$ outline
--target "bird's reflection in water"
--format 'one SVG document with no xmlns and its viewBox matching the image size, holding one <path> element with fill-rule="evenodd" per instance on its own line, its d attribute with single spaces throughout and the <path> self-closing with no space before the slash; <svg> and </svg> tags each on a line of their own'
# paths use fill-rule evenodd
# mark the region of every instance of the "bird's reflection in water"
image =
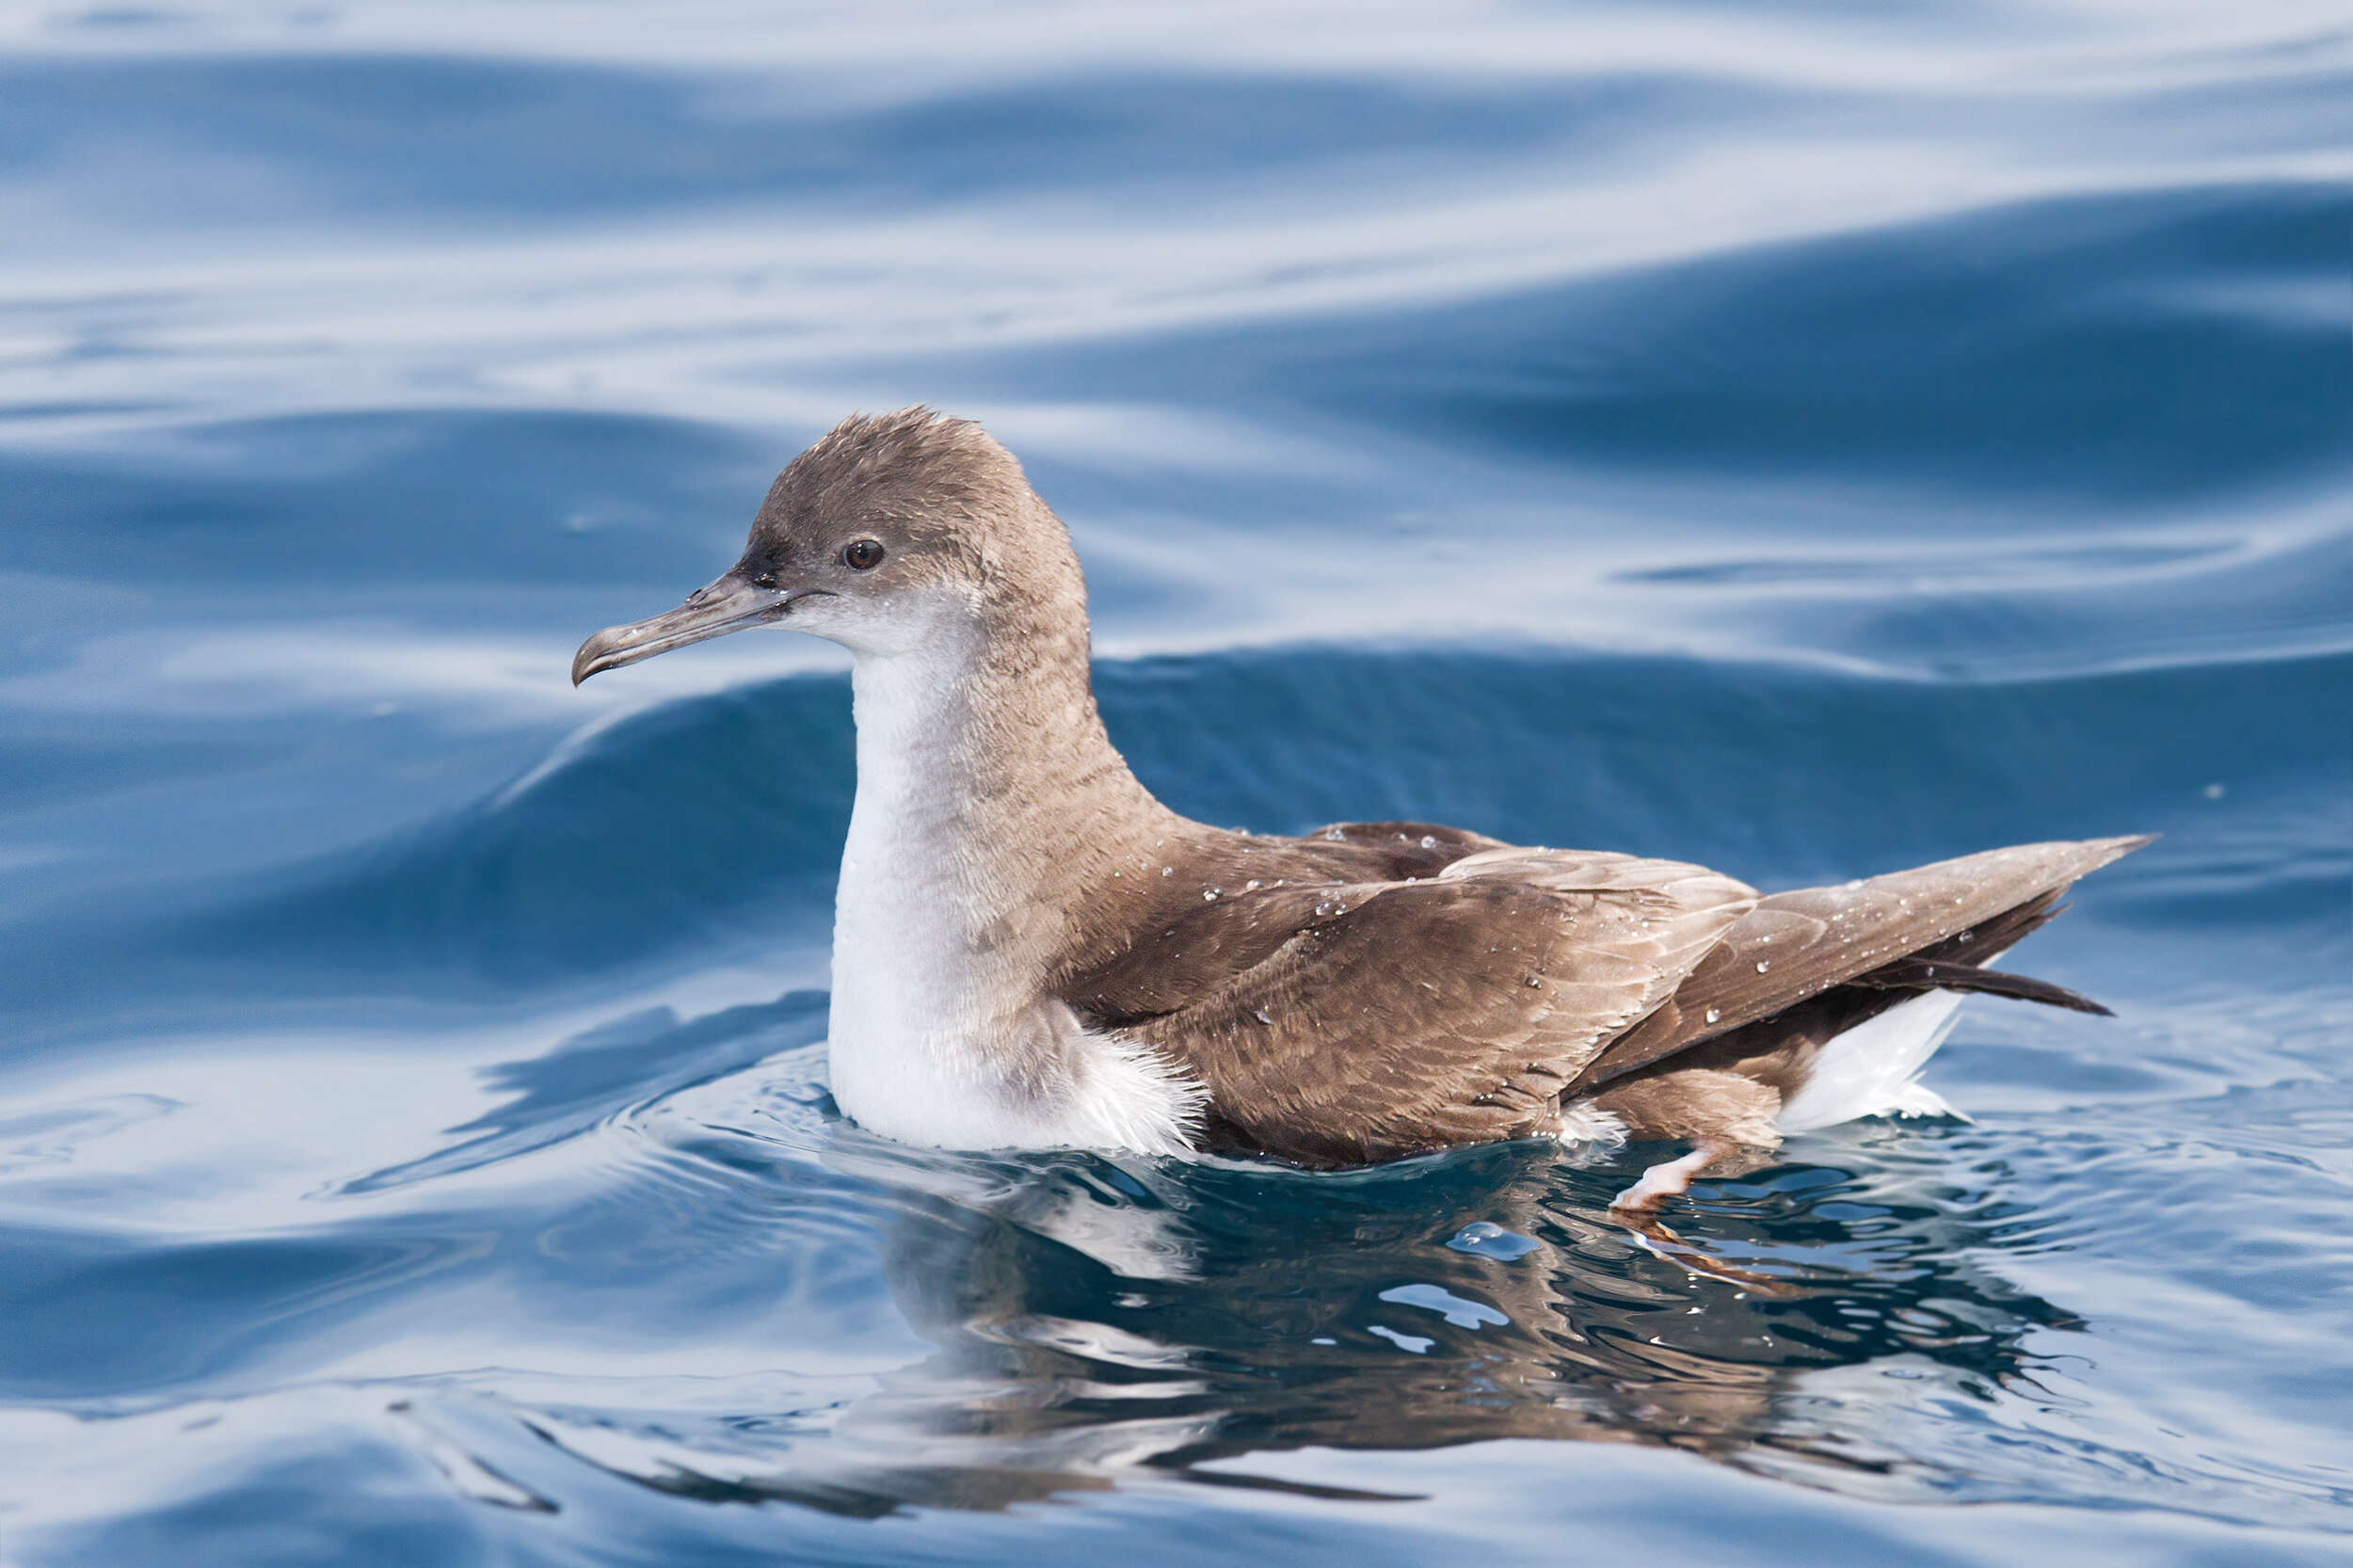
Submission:
<svg viewBox="0 0 2353 1568">
<path fill-rule="evenodd" d="M 1862 1182 L 1823 1167 L 1784 1164 L 1710 1188 L 1673 1232 L 1636 1236 L 1607 1214 L 1630 1161 L 1589 1171 L 1546 1144 L 1494 1145 L 1348 1176 L 1070 1155 L 995 1159 L 909 1152 L 838 1125 L 821 1159 L 830 1176 L 881 1208 L 886 1278 L 900 1313 L 936 1352 L 825 1409 L 704 1424 L 707 1445 L 668 1420 L 664 1443 L 620 1471 L 669 1493 L 718 1500 L 788 1499 L 842 1513 L 881 1514 L 907 1505 L 990 1510 L 1146 1474 L 1345 1496 L 1379 1496 L 1273 1480 L 1243 1457 L 1310 1448 L 1409 1450 L 1510 1437 L 1660 1445 L 1834 1486 L 1882 1484 L 1909 1462 L 1875 1439 L 1871 1409 L 1801 1392 L 1818 1372 L 1872 1366 L 1985 1393 L 2029 1377 L 2024 1336 L 2071 1320 L 1972 1263 L 1994 1226 L 1901 1190 L 1900 1177 Z"/>
</svg>

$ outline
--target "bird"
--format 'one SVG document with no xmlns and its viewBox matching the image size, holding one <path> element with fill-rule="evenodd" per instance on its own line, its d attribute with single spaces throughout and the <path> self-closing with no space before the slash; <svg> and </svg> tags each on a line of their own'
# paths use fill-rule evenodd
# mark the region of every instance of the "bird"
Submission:
<svg viewBox="0 0 2353 1568">
<path fill-rule="evenodd" d="M 1178 1157 L 1236 1156 L 1337 1171 L 1499 1140 L 1545 1138 L 1608 1150 L 1631 1143 L 1685 1144 L 1618 1194 L 1614 1208 L 1649 1214 L 1711 1167 L 1769 1155 L 1787 1136 L 1864 1116 L 1950 1112 L 1915 1076 L 1973 992 L 2105 1015 L 2088 997 L 1989 965 L 2056 914 L 2073 881 L 2150 841 L 2143 836 L 2015 845 L 1833 886 L 1768 893 L 1705 866 L 1633 854 L 1513 845 L 1465 828 L 1417 822 L 1352 822 L 1293 836 L 1210 826 L 1171 810 L 1138 779 L 1109 738 L 1094 696 L 1085 579 L 1066 528 L 1031 485 L 1018 459 L 976 423 L 919 406 L 845 419 L 788 463 L 766 492 L 737 563 L 669 613 L 594 632 L 576 652 L 572 683 L 712 637 L 769 625 L 828 638 L 851 653 L 856 781 L 837 888 L 827 1034 L 829 1089 L 847 1118 L 890 1140 L 958 1150 L 1084 1148 Z"/>
</svg>

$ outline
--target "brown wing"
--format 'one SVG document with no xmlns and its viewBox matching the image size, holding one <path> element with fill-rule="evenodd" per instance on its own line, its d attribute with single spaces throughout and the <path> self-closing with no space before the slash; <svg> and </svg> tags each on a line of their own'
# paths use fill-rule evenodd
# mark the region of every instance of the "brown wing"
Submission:
<svg viewBox="0 0 2353 1568">
<path fill-rule="evenodd" d="M 1432 880 L 1284 890 L 1246 924 L 1262 941 L 1270 920 L 1299 920 L 1273 951 L 1176 1010 L 1125 1022 L 1121 1034 L 1180 1057 L 1210 1090 L 1212 1112 L 1244 1145 L 1312 1165 L 1353 1164 L 1540 1130 L 1550 1119 L 1560 1092 L 1606 1044 L 1663 1001 L 1700 958 L 1756 903 L 1753 889 L 1697 867 L 1616 856 L 1498 849 L 1461 857 Z"/>
<path fill-rule="evenodd" d="M 1668 1000 L 1586 1064 L 1571 1092 L 1582 1093 L 1930 948 L 2065 886 L 2151 840 L 2143 837 L 2012 846 L 1837 887 L 1797 890 L 1767 897 L 1726 934 Z"/>
<path fill-rule="evenodd" d="M 1189 876 L 1148 890 L 1160 895 L 1109 951 L 1081 960 L 1054 980 L 1055 992 L 1096 1029 L 1113 1029 L 1186 1007 L 1265 959 L 1319 917 L 1317 905 L 1360 905 L 1377 886 L 1435 877 L 1456 860 L 1500 845 L 1493 839 L 1443 825 L 1408 822 L 1335 824 L 1301 838 L 1207 832 L 1186 858 Z M 1204 903 L 1203 883 L 1219 890 Z"/>
</svg>

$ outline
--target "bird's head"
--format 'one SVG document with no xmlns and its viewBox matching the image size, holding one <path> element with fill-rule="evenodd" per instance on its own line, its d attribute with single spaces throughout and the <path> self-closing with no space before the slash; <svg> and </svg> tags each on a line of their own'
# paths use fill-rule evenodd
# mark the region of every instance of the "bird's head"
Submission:
<svg viewBox="0 0 2353 1568">
<path fill-rule="evenodd" d="M 968 643 L 992 619 L 1024 622 L 1036 617 L 1003 614 L 1010 608 L 1051 612 L 1069 599 L 1083 639 L 1083 585 L 1064 528 L 1031 488 L 1017 460 L 976 424 L 920 407 L 846 420 L 792 460 L 776 478 L 753 520 L 744 552 L 728 571 L 663 616 L 598 632 L 582 645 L 572 664 L 573 682 L 703 640 L 756 626 L 778 625 L 830 639 L 861 655 L 899 655 Z"/>
</svg>

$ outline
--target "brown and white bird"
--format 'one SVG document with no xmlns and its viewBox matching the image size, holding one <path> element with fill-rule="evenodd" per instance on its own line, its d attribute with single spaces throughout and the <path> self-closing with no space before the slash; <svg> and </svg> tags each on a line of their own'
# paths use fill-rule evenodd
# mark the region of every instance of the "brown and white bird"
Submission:
<svg viewBox="0 0 2353 1568">
<path fill-rule="evenodd" d="M 1066 532 L 1005 450 L 975 424 L 919 408 L 845 421 L 789 464 L 765 496 L 739 563 L 667 615 L 595 633 L 578 650 L 573 680 L 750 626 L 779 625 L 839 642 L 853 653 L 857 781 L 838 890 L 829 1029 L 831 1089 L 844 1112 L 873 1131 L 911 1143 L 963 1148 L 1067 1146 L 1260 1154 L 1313 1167 L 1347 1167 L 1498 1139 L 1689 1140 L 1689 1153 L 1654 1167 L 1618 1201 L 1648 1208 L 1713 1161 L 1852 1117 L 1943 1110 L 1914 1077 L 1972 990 L 2104 1013 L 2073 991 L 1982 967 L 2051 917 L 2069 884 L 2147 841 L 2134 837 L 2011 847 L 1834 887 L 1772 894 L 1698 866 L 1606 852 L 1514 847 L 1464 829 L 1417 823 L 1341 824 L 1298 839 L 1220 829 L 1176 815 L 1140 783 L 1107 737 L 1092 694 L 1085 584 Z"/>
</svg>

